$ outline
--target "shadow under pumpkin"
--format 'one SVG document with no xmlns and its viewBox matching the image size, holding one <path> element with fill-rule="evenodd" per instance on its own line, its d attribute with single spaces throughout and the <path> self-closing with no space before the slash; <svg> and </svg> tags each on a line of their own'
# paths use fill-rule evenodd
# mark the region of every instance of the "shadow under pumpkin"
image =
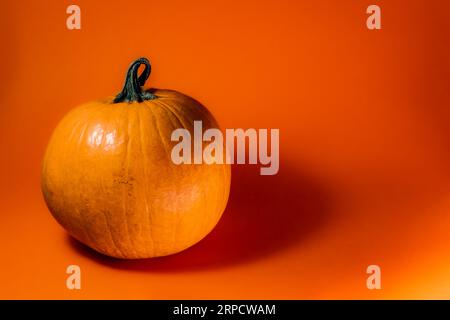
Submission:
<svg viewBox="0 0 450 320">
<path fill-rule="evenodd" d="M 248 165 L 233 165 L 232 170 L 232 179 L 230 196 L 227 207 L 221 219 L 215 229 L 200 242 L 184 251 L 170 256 L 138 260 L 121 260 L 108 257 L 98 253 L 69 236 L 67 238 L 70 245 L 80 254 L 88 257 L 103 265 L 118 269 L 154 272 L 179 272 L 223 267 L 228 265 L 248 262 L 259 259 L 286 248 L 299 243 L 318 228 L 324 222 L 327 210 L 328 200 L 318 186 L 314 184 L 308 179 L 284 164 L 277 175 L 271 176 L 259 176 L 259 167 Z"/>
</svg>

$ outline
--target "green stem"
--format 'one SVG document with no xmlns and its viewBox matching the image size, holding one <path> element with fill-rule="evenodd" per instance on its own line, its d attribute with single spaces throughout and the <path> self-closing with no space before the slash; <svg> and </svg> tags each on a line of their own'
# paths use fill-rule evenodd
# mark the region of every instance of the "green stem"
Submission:
<svg viewBox="0 0 450 320">
<path fill-rule="evenodd" d="M 126 77 L 124 86 L 121 92 L 117 95 L 113 101 L 113 103 L 130 102 L 141 102 L 145 100 L 151 100 L 157 97 L 151 93 L 147 91 L 142 91 L 141 87 L 145 84 L 145 82 L 148 78 L 151 72 L 151 66 L 149 60 L 146 58 L 139 58 L 132 63 L 128 69 Z M 144 69 L 140 76 L 138 76 L 138 70 L 141 64 L 145 65 Z"/>
</svg>

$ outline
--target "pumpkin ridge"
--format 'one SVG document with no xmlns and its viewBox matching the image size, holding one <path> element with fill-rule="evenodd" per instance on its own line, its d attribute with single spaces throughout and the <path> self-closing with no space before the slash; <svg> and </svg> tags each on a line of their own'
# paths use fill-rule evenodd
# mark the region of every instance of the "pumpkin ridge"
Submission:
<svg viewBox="0 0 450 320">
<path fill-rule="evenodd" d="M 162 109 L 166 111 L 168 115 L 173 115 L 177 120 L 181 126 L 183 128 L 188 129 L 188 127 L 182 123 L 182 122 L 179 116 L 173 111 L 172 110 L 169 105 L 165 104 L 161 99 L 157 101 L 155 101 L 161 108 Z M 181 213 L 177 212 L 177 221 L 175 224 L 174 228 L 175 232 L 174 231 L 175 236 L 177 234 L 177 230 L 179 226 L 180 220 L 180 214 Z M 174 129 L 178 129 L 180 127 L 174 124 L 172 117 L 168 116 L 172 125 Z M 177 237 L 174 237 L 173 245 L 175 246 L 177 242 L 175 239 Z"/>
<path fill-rule="evenodd" d="M 86 216 L 83 210 L 82 210 L 77 206 L 75 209 L 79 216 L 81 221 L 83 222 L 83 226 L 82 229 L 86 236 L 86 240 L 89 242 L 94 243 L 93 238 L 90 231 L 86 226 L 88 225 Z M 76 146 L 75 154 L 79 154 L 83 139 L 90 124 L 91 117 L 88 117 L 85 122 L 78 140 Z M 74 134 L 78 131 L 78 127 L 74 126 L 77 130 L 73 130 L 73 134 Z M 79 194 L 78 194 L 79 200 L 82 196 L 83 195 Z M 69 139 L 73 139 L 73 135 Z M 78 123 L 82 124 L 84 123 L 80 122 Z"/>
<path fill-rule="evenodd" d="M 220 218 L 222 214 L 226 209 L 227 204 L 229 196 L 229 191 L 227 191 L 227 188 L 224 188 L 221 199 L 219 199 L 218 204 L 217 202 L 218 208 L 217 212 L 221 212 L 217 218 L 216 216 L 217 221 L 221 219 Z M 229 180 L 230 186 L 231 184 L 231 173 L 231 169 L 227 166 L 226 165 L 222 165 L 222 171 L 224 180 Z"/>
<path fill-rule="evenodd" d="M 181 114 L 186 117 L 186 114 L 188 114 L 192 113 L 193 109 L 194 109 L 191 104 L 193 101 L 196 105 L 195 111 L 198 112 L 202 119 L 206 119 L 210 121 L 209 125 L 214 125 L 218 126 L 216 122 L 217 122 L 211 113 L 198 101 L 192 98 L 183 95 L 183 99 L 177 99 L 173 97 L 168 97 L 167 100 L 172 101 L 174 104 L 184 106 L 181 108 L 179 108 Z M 205 125 L 205 123 L 202 124 Z M 195 120 L 197 119 L 192 119 Z"/>
<path fill-rule="evenodd" d="M 147 155 L 144 151 L 144 135 L 142 129 L 142 117 L 140 113 L 138 113 L 139 125 L 140 146 L 143 162 L 143 172 L 144 180 L 143 178 L 144 184 L 144 198 L 148 229 L 148 238 L 152 246 L 152 256 L 155 252 L 155 244 L 153 238 L 152 218 L 152 214 L 149 210 L 148 197 L 149 196 L 148 191 L 148 185 L 147 181 L 148 177 L 147 170 L 147 158 L 146 160 Z M 148 250 L 145 246 L 145 250 L 148 257 Z"/>
<path fill-rule="evenodd" d="M 127 236 L 131 249 L 134 253 L 135 256 L 136 254 L 129 230 L 130 229 L 129 224 L 129 220 L 127 198 L 127 185 L 124 184 L 122 187 L 122 210 L 125 217 L 125 232 Z M 123 166 L 124 174 L 127 180 L 129 176 L 128 169 L 129 171 L 129 157 L 131 140 L 130 129 L 130 121 L 129 112 L 126 112 L 126 109 L 124 109 L 126 115 L 127 123 L 127 143 L 125 149 L 125 157 Z"/>
<path fill-rule="evenodd" d="M 207 219 L 209 219 L 205 216 L 200 222 L 196 224 L 195 233 L 196 234 L 197 234 L 202 230 L 208 229 L 209 227 L 207 224 Z M 179 118 L 187 118 L 186 114 L 183 113 L 183 115 L 178 115 L 177 112 L 173 111 L 171 105 L 161 100 L 156 101 L 160 104 L 164 105 L 171 112 L 175 115 L 175 116 L 180 122 L 181 124 L 181 119 Z M 208 195 L 206 191 L 202 187 L 202 195 L 206 200 L 208 197 Z M 187 125 L 182 124 L 184 128 L 188 129 L 190 131 L 188 128 L 192 128 L 192 126 L 185 126 Z M 219 214 L 219 218 L 223 212 L 222 210 Z M 174 99 L 170 99 L 175 102 L 177 101 Z M 200 103 L 194 100 L 198 105 Z M 193 120 L 192 118 L 192 125 L 193 125 L 194 118 Z M 211 114 L 206 116 L 211 117 Z M 170 98 L 166 99 L 169 100 Z M 180 110 L 182 109 L 181 107 Z"/>
<path fill-rule="evenodd" d="M 104 219 L 105 224 L 106 228 L 107 229 L 111 239 L 111 243 L 118 253 L 122 256 L 124 256 L 123 252 L 122 251 L 117 244 L 115 239 L 112 233 L 111 228 L 111 227 L 108 216 L 107 215 L 104 210 L 100 210 Z"/>
<path fill-rule="evenodd" d="M 119 256 L 123 256 L 124 254 L 120 247 L 118 246 L 111 230 L 109 218 L 108 219 L 107 215 L 103 209 L 100 211 L 104 221 L 105 228 L 108 232 L 109 236 L 109 241 L 110 245 L 114 248 L 116 253 L 115 254 Z M 86 126 L 84 130 L 82 135 L 80 135 L 79 144 L 81 146 L 81 142 L 85 139 L 86 130 L 91 124 L 93 116 L 92 116 L 87 119 L 86 120 Z M 87 231 L 90 241 L 92 242 L 92 236 Z M 83 215 L 84 219 L 82 220 L 86 221 L 86 217 Z M 97 250 L 102 251 L 99 247 Z M 101 183 L 100 184 L 100 188 L 102 188 Z M 103 137 L 102 139 L 102 145 L 103 143 Z M 93 243 L 96 243 L 95 240 Z M 87 225 L 86 223 L 85 221 L 85 225 Z"/>
<path fill-rule="evenodd" d="M 151 105 L 150 107 L 146 102 L 143 102 L 144 104 L 148 106 L 151 114 L 154 121 L 154 127 L 157 133 L 160 138 L 161 144 L 169 161 L 171 161 L 171 159 L 170 152 L 167 150 L 170 150 L 170 146 L 168 147 L 167 143 L 166 145 L 166 140 L 161 132 L 158 122 L 158 118 L 153 109 Z"/>
<path fill-rule="evenodd" d="M 188 127 L 184 124 L 183 126 L 190 131 L 191 131 L 190 128 L 192 129 L 194 124 L 194 120 L 196 119 L 192 119 L 185 114 L 182 109 L 183 108 L 179 108 L 179 110 L 172 110 L 172 108 L 169 103 L 165 103 L 166 106 L 176 115 L 177 119 L 182 119 L 180 118 L 187 119 L 188 119 L 189 123 Z"/>
<path fill-rule="evenodd" d="M 169 151 L 170 149 L 170 145 L 168 149 L 167 145 L 166 140 L 162 134 L 158 123 L 158 116 L 150 105 L 150 111 L 152 114 L 154 121 L 154 127 L 156 130 L 160 138 L 161 143 L 163 147 L 168 158 L 169 163 L 171 163 L 171 156 Z M 179 214 L 177 211 L 177 216 L 175 225 L 174 226 L 173 235 L 172 248 L 175 246 L 176 242 L 176 235 L 177 227 L 179 220 Z M 174 171 L 172 166 L 168 166 L 171 168 L 172 175 Z M 148 106 L 148 105 L 145 101 L 144 103 Z"/>
<path fill-rule="evenodd" d="M 174 111 L 178 116 L 180 118 L 188 119 L 190 125 L 185 128 L 193 128 L 194 122 L 200 118 L 203 126 L 208 125 L 208 129 L 210 124 L 214 124 L 215 120 L 211 120 L 213 119 L 211 115 L 203 113 L 200 109 L 204 108 L 199 102 L 195 102 L 199 104 L 195 106 L 195 108 L 184 103 L 184 101 L 179 101 L 176 99 L 168 98 L 165 106 L 170 106 L 169 102 L 172 102 L 173 104 L 180 105 L 180 107 Z M 194 110 L 199 113 L 194 113 Z M 199 117 L 199 114 L 203 116 Z M 193 113 L 195 114 L 191 115 Z"/>
<path fill-rule="evenodd" d="M 113 245 L 119 253 L 120 255 L 124 255 L 124 254 L 118 245 L 114 236 L 111 229 L 111 225 L 109 215 L 104 209 L 100 210 L 104 218 L 106 224 L 106 228 L 107 228 L 111 238 Z M 99 180 L 99 186 L 101 190 L 103 194 L 105 190 L 103 182 L 103 178 L 100 176 L 98 180 Z M 105 141 L 105 137 L 103 136 L 102 135 L 101 146 L 103 146 Z"/>
<path fill-rule="evenodd" d="M 179 116 L 165 103 L 160 99 L 161 100 L 154 101 L 159 105 L 165 110 L 172 114 L 177 120 L 178 121 L 181 128 L 188 129 L 190 127 L 185 126 L 185 125 L 181 120 Z M 174 126 L 174 128 L 180 128 L 179 126 Z M 173 125 L 172 118 L 171 120 L 171 121 Z"/>
<path fill-rule="evenodd" d="M 175 130 L 181 128 L 188 129 L 181 123 L 180 118 L 179 120 L 174 112 L 173 112 L 162 103 L 157 103 L 158 106 L 162 109 L 169 115 L 168 118 L 169 119 L 172 126 L 172 129 Z"/>
<path fill-rule="evenodd" d="M 77 207 L 75 209 L 83 222 L 83 226 L 82 229 L 84 232 L 88 241 L 92 243 L 92 236 L 89 231 L 86 227 L 86 222 L 87 220 L 84 213 Z M 79 153 L 81 143 L 89 125 L 89 121 L 86 121 L 83 128 L 77 143 L 76 153 Z M 71 136 L 70 139 L 73 139 L 73 136 Z M 74 130 L 76 127 L 77 126 L 74 126 Z M 74 131 L 73 129 L 73 134 L 75 131 L 75 130 Z"/>
<path fill-rule="evenodd" d="M 65 149 L 65 157 L 63 162 L 67 162 L 67 157 L 71 157 L 71 151 L 76 154 L 79 153 L 84 134 L 89 126 L 89 122 L 90 118 L 88 118 L 88 121 L 77 121 L 70 131 L 70 132 L 67 138 L 68 141 L 76 141 L 75 145 L 76 147 L 69 150 Z M 88 243 L 95 243 L 91 235 L 89 230 L 85 227 L 89 224 L 87 224 L 87 219 L 83 211 L 77 206 L 73 209 L 79 218 L 82 226 L 78 229 L 84 234 L 84 237 L 81 236 L 81 239 Z M 58 212 L 55 217 L 58 220 L 64 221 L 67 223 L 68 219 L 66 217 L 70 215 L 64 212 Z M 64 175 L 71 176 L 68 172 L 68 168 L 64 166 L 63 169 Z M 81 132 L 78 139 L 74 139 L 75 134 L 80 131 L 81 128 Z M 81 198 L 81 193 L 76 193 L 79 201 Z M 80 235 L 72 234 L 72 236 L 76 238 L 80 238 Z M 60 198 L 65 198 L 64 193 Z M 65 119 L 70 119 L 69 117 Z"/>
</svg>

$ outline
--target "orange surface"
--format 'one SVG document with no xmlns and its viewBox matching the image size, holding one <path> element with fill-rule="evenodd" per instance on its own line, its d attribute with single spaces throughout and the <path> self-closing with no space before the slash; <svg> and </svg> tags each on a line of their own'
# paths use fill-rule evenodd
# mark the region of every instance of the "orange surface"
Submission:
<svg viewBox="0 0 450 320">
<path fill-rule="evenodd" d="M 1 34 L 0 141 L 1 147 L 0 298 L 144 298 L 149 299 L 240 298 L 450 298 L 450 125 L 449 61 L 450 5 L 448 1 L 374 1 L 382 7 L 382 31 L 369 31 L 365 25 L 367 1 L 298 1 L 290 0 L 242 1 L 10 1 L 2 3 L 0 30 Z M 127 65 L 137 56 L 149 56 L 154 67 L 149 82 L 154 87 L 177 89 L 200 100 L 211 110 L 224 128 L 280 128 L 280 173 L 275 176 L 260 176 L 257 166 L 234 166 L 231 198 L 222 220 L 210 236 L 189 250 L 170 257 L 141 261 L 118 261 L 98 255 L 71 240 L 46 209 L 40 190 L 40 164 L 49 135 L 63 115 L 78 104 L 119 92 Z M 66 27 L 66 6 L 77 2 L 82 9 L 82 30 L 69 31 Z M 65 285 L 67 265 L 78 264 L 82 271 L 82 290 L 69 291 Z M 382 290 L 367 290 L 365 268 L 371 264 L 381 265 Z"/>
</svg>

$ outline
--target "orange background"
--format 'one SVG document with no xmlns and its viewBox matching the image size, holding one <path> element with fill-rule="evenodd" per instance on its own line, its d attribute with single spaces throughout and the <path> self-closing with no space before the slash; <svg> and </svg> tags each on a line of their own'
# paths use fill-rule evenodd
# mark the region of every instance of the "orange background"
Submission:
<svg viewBox="0 0 450 320">
<path fill-rule="evenodd" d="M 236 1 L 155 1 L 83 1 L 7 1 L 2 2 L 0 31 L 2 40 L 0 102 L 1 191 L 0 196 L 0 298 L 89 298 L 201 299 L 400 298 L 450 298 L 450 108 L 449 1 L 298 1 L 294 0 Z M 40 161 L 53 128 L 66 112 L 83 102 L 115 94 L 122 88 L 124 74 L 130 62 L 141 55 L 149 57 L 154 68 L 149 80 L 150 86 L 177 89 L 202 101 L 213 113 L 224 128 L 280 128 L 280 173 L 275 176 L 260 176 L 257 166 L 234 166 L 231 198 L 220 224 L 207 238 L 187 251 L 170 257 L 139 261 L 120 261 L 103 257 L 72 241 L 47 211 L 40 189 Z M 369 31 L 365 24 L 367 6 L 374 2 L 382 7 L 382 31 Z M 78 264 L 82 271 L 82 290 L 72 292 L 65 287 L 67 265 Z M 382 267 L 382 290 L 367 290 L 365 269 L 370 263 Z M 73 2 L 81 6 L 82 30 L 66 30 L 66 7 Z"/>
</svg>

